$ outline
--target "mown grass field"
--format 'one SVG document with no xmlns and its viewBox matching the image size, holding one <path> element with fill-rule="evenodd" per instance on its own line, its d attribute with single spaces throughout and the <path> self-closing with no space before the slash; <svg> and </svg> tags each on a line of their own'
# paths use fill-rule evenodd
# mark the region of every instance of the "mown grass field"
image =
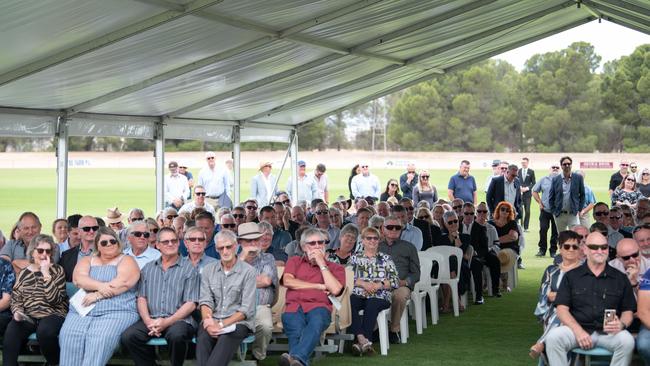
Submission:
<svg viewBox="0 0 650 366">
<path fill-rule="evenodd" d="M 320 366 L 339 365 L 453 365 L 536 365 L 527 355 L 528 348 L 537 338 L 541 329 L 532 314 L 536 301 L 537 288 L 542 271 L 550 262 L 549 258 L 536 258 L 538 235 L 538 206 L 533 202 L 530 232 L 526 233 L 526 247 L 523 254 L 526 269 L 520 271 L 520 287 L 500 299 L 487 298 L 484 306 L 472 306 L 458 318 L 443 314 L 438 325 L 427 329 L 419 336 L 415 334 L 415 323 L 411 322 L 411 337 L 408 344 L 391 346 L 388 356 L 354 358 L 349 355 L 339 355 L 329 356 L 315 363 Z M 155 180 L 153 169 L 70 169 L 68 212 L 104 216 L 107 208 L 117 205 L 124 212 L 133 207 L 142 207 L 147 215 L 154 215 Z M 49 232 L 50 224 L 55 217 L 55 199 L 56 178 L 54 170 L 40 169 L 26 169 L 0 170 L 0 174 L 6 178 L 0 181 L 0 229 L 7 234 L 21 211 L 30 210 L 37 212 L 44 223 L 44 232 Z M 606 201 L 610 171 L 587 171 L 586 183 L 596 192 L 597 199 Z M 328 170 L 331 197 L 348 194 L 347 181 L 349 170 Z M 432 181 L 444 198 L 449 177 L 456 172 L 449 170 L 430 170 Z M 479 200 L 484 199 L 483 186 L 489 170 L 472 170 L 480 189 Z M 250 179 L 256 172 L 252 170 L 244 170 L 242 182 L 242 198 L 249 196 Z M 374 170 L 384 185 L 389 178 L 398 178 L 402 170 Z M 278 357 L 274 354 L 260 365 L 275 365 Z M 547 169 L 536 169 L 538 179 L 547 173 Z M 287 183 L 285 174 L 281 188 Z"/>
</svg>

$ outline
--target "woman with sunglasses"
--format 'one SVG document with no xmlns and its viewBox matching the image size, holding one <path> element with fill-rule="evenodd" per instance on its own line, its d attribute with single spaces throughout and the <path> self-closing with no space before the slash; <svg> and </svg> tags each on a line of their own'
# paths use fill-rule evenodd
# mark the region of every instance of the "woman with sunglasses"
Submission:
<svg viewBox="0 0 650 366">
<path fill-rule="evenodd" d="M 429 207 L 434 207 L 434 203 L 436 203 L 438 199 L 437 191 L 435 187 L 429 182 L 430 175 L 428 171 L 422 170 L 419 175 L 418 182 L 413 189 L 413 203 L 417 208 L 419 201 L 425 201 L 429 203 Z"/>
<path fill-rule="evenodd" d="M 343 216 L 341 212 L 342 211 L 335 207 L 330 207 L 329 209 L 329 213 L 330 223 L 338 229 L 342 229 L 341 228 L 343 224 Z"/>
<path fill-rule="evenodd" d="M 391 307 L 392 290 L 399 288 L 399 279 L 396 267 L 391 257 L 378 251 L 380 238 L 379 231 L 372 227 L 368 227 L 361 232 L 363 251 L 352 255 L 348 262 L 354 273 L 354 287 L 350 297 L 352 320 L 350 329 L 356 340 L 352 347 L 354 355 L 370 354 L 374 353 L 371 340 L 375 328 L 377 324 L 377 315 L 383 310 Z M 362 309 L 364 312 L 363 316 L 358 314 Z"/>
<path fill-rule="evenodd" d="M 443 215 L 442 221 L 443 223 L 441 239 L 440 241 L 441 245 L 460 247 L 464 254 L 460 267 L 460 279 L 458 285 L 458 296 L 461 297 L 469 289 L 471 278 L 471 274 L 468 260 L 467 251 L 470 245 L 470 239 L 469 235 L 461 234 L 459 230 L 461 221 L 455 211 L 446 211 Z M 450 313 L 452 309 L 451 289 L 446 285 L 441 286 L 442 295 L 441 313 Z M 458 267 L 456 257 L 449 257 L 449 269 L 454 269 Z M 437 276 L 438 270 L 438 265 L 434 262 L 433 269 L 434 276 Z M 451 270 L 451 279 L 459 275 L 458 272 Z M 460 310 L 464 311 L 463 305 L 459 305 Z M 461 303 L 459 298 L 459 304 Z"/>
<path fill-rule="evenodd" d="M 30 335 L 35 332 L 38 340 L 41 352 L 49 365 L 58 365 L 60 351 L 58 339 L 60 329 L 64 322 L 68 307 L 68 298 L 66 293 L 65 274 L 62 267 L 53 263 L 52 257 L 58 249 L 52 237 L 47 235 L 38 235 L 31 240 L 26 250 L 29 265 L 19 273 L 11 295 L 11 309 L 13 316 L 7 327 L 4 338 L 3 359 L 3 365 L 17 365 L 20 351 Z"/>
<path fill-rule="evenodd" d="M 149 246 L 153 248 L 155 248 L 156 238 L 156 236 L 160 228 L 160 227 L 154 218 L 146 218 L 145 221 L 147 225 L 147 229 L 148 229 L 150 233 L 149 240 Z"/>
<path fill-rule="evenodd" d="M 641 178 L 637 185 L 639 190 L 643 195 L 645 197 L 650 197 L 650 169 L 646 168 L 644 168 L 640 176 Z"/>
<path fill-rule="evenodd" d="M 397 180 L 393 179 L 389 179 L 386 186 L 385 190 L 380 196 L 380 202 L 384 202 L 388 200 L 390 197 L 394 197 L 399 201 L 402 197 L 399 190 L 399 184 Z"/>
<path fill-rule="evenodd" d="M 547 267 L 542 277 L 541 285 L 539 290 L 538 301 L 534 313 L 543 325 L 544 330 L 542 335 L 530 349 L 529 354 L 532 358 L 537 358 L 544 350 L 544 340 L 549 331 L 556 326 L 560 325 L 560 321 L 557 317 L 554 303 L 557 292 L 565 273 L 577 267 L 581 264 L 580 245 L 581 236 L 573 231 L 561 231 L 558 236 L 559 246 L 559 251 L 563 261 L 558 265 L 553 264 Z"/>
<path fill-rule="evenodd" d="M 635 214 L 634 209 L 629 206 L 630 205 L 624 204 L 620 206 L 620 207 L 623 217 L 623 229 L 631 233 L 636 225 Z"/>
<path fill-rule="evenodd" d="M 642 193 L 638 190 L 636 184 L 636 180 L 633 174 L 628 174 L 621 183 L 614 191 L 611 198 L 612 202 L 612 206 L 617 205 L 627 204 L 632 207 L 636 207 L 636 204 L 640 198 L 644 197 Z"/>
<path fill-rule="evenodd" d="M 60 365 L 106 365 L 119 343 L 121 334 L 140 318 L 136 308 L 136 285 L 140 277 L 140 271 L 136 262 L 132 257 L 123 254 L 123 245 L 114 231 L 106 227 L 100 227 L 95 236 L 95 248 L 92 256 L 81 258 L 74 270 L 73 281 L 75 285 L 86 292 L 82 302 L 83 306 L 94 306 L 85 316 L 81 316 L 75 307 L 71 306 L 60 334 L 61 356 Z"/>
<path fill-rule="evenodd" d="M 498 236 L 499 236 L 500 250 L 499 258 L 517 258 L 520 254 L 519 238 L 521 234 L 515 218 L 515 211 L 513 205 L 506 201 L 498 203 L 493 214 L 493 220 L 489 221 L 496 229 Z M 507 283 L 507 273 L 510 268 L 502 266 L 501 273 L 502 288 L 503 284 Z M 516 265 L 517 260 L 511 263 L 508 261 L 508 266 L 512 265 Z M 508 253 L 504 251 L 511 251 L 515 253 Z"/>
</svg>

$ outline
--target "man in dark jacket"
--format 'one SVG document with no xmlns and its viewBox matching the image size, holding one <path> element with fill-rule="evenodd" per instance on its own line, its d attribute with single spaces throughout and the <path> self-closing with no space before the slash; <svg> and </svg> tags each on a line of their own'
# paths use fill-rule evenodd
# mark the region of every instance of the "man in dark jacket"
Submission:
<svg viewBox="0 0 650 366">
<path fill-rule="evenodd" d="M 552 179 L 549 199 L 550 209 L 555 218 L 555 221 L 558 232 L 570 229 L 572 226 L 580 224 L 578 214 L 584 206 L 585 198 L 584 180 L 580 174 L 572 173 L 572 159 L 567 156 L 560 158 L 562 173 Z"/>
<path fill-rule="evenodd" d="M 509 165 L 505 175 L 496 177 L 493 178 L 488 189 L 486 196 L 486 200 L 492 216 L 499 202 L 506 201 L 513 205 L 517 213 L 517 217 L 521 217 L 521 204 L 522 200 L 520 187 L 522 186 L 517 176 L 518 168 L 515 164 Z"/>
</svg>

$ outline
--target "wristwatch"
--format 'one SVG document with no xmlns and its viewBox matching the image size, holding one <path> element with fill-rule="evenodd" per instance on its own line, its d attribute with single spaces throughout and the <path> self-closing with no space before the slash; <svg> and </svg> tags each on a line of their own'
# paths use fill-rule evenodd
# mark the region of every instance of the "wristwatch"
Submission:
<svg viewBox="0 0 650 366">
<path fill-rule="evenodd" d="M 326 271 L 330 269 L 325 265 L 319 267 L 321 271 Z"/>
</svg>

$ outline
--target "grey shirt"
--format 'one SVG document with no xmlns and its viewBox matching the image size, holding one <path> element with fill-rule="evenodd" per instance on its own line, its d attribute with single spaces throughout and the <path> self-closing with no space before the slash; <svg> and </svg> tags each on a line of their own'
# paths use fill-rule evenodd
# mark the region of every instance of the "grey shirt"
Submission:
<svg viewBox="0 0 650 366">
<path fill-rule="evenodd" d="M 277 267 L 276 266 L 274 256 L 268 253 L 260 253 L 253 261 L 251 264 L 255 270 L 257 275 L 263 274 L 271 278 L 272 284 L 266 288 L 257 288 L 257 305 L 271 305 L 273 302 L 275 294 L 275 290 L 278 285 Z"/>
<path fill-rule="evenodd" d="M 188 259 L 179 256 L 174 264 L 164 271 L 162 265 L 162 257 L 156 260 L 148 263 L 142 268 L 138 289 L 138 296 L 146 298 L 149 311 L 151 318 L 155 318 L 168 317 L 172 315 L 186 302 L 198 302 L 199 296 L 199 274 Z M 194 326 L 197 325 L 191 315 L 182 320 Z"/>
<path fill-rule="evenodd" d="M 516 195 L 515 180 L 511 182 L 510 182 L 506 179 L 504 179 L 504 200 L 514 205 L 516 199 Z"/>
<path fill-rule="evenodd" d="M 570 195 L 571 187 L 571 180 L 572 182 L 570 175 L 568 179 L 563 176 L 562 179 L 563 200 L 562 205 L 562 211 L 566 211 L 570 212 L 571 210 L 571 199 Z"/>
<path fill-rule="evenodd" d="M 533 188 L 533 192 L 542 193 L 541 198 L 542 203 L 544 207 L 544 211 L 550 212 L 550 203 L 549 201 L 552 184 L 552 176 L 544 176 L 535 184 Z"/>
<path fill-rule="evenodd" d="M 409 242 L 399 239 L 389 246 L 386 241 L 381 242 L 379 246 L 379 252 L 390 255 L 392 258 L 398 272 L 399 279 L 407 282 L 409 288 L 413 289 L 414 284 L 420 281 L 420 264 L 417 249 Z"/>
<path fill-rule="evenodd" d="M 10 262 L 16 260 L 27 259 L 26 250 L 28 245 L 24 243 L 21 239 L 17 240 L 11 240 L 7 242 L 0 250 L 0 256 L 4 255 L 10 258 Z M 53 263 L 58 263 L 60 258 L 60 252 L 57 245 L 57 249 L 53 257 Z"/>
<path fill-rule="evenodd" d="M 208 306 L 213 312 L 212 317 L 217 320 L 221 320 L 230 317 L 236 312 L 244 313 L 245 319 L 240 322 L 252 331 L 255 331 L 256 291 L 256 277 L 255 270 L 252 266 L 238 259 L 232 269 L 226 274 L 221 265 L 221 261 L 214 262 L 206 266 L 201 275 L 201 282 L 199 306 Z"/>
</svg>

